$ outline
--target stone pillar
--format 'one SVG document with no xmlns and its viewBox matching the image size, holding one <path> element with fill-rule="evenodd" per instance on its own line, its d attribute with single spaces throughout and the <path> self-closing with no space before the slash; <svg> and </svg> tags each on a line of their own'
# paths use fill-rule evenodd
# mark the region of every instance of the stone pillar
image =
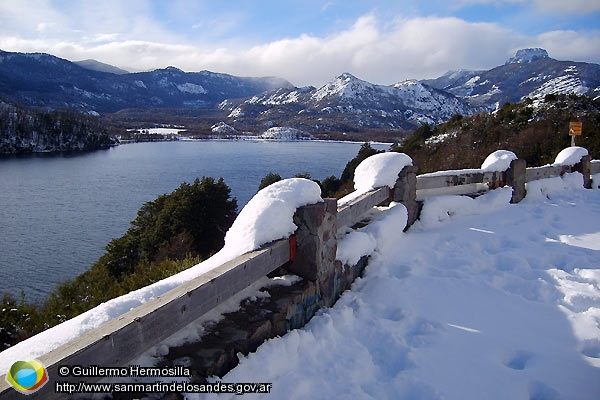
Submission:
<svg viewBox="0 0 600 400">
<path fill-rule="evenodd" d="M 591 157 L 588 155 L 582 157 L 581 161 L 577 164 L 572 167 L 572 172 L 578 172 L 582 173 L 583 177 L 583 184 L 584 188 L 588 189 L 592 189 L 591 170 Z"/>
<path fill-rule="evenodd" d="M 310 281 L 321 281 L 330 275 L 333 270 L 337 249 L 336 233 L 337 229 L 337 199 L 325 199 L 324 202 L 309 205 L 299 208 L 294 215 L 294 222 L 298 227 L 295 235 L 297 245 L 296 258 L 286 266 L 287 270 Z"/>
<path fill-rule="evenodd" d="M 506 184 L 512 187 L 513 191 L 511 203 L 518 203 L 525 197 L 526 193 L 525 185 L 526 181 L 526 161 L 521 159 L 512 160 L 509 168 L 506 172 Z"/>
<path fill-rule="evenodd" d="M 406 231 L 417 219 L 419 216 L 421 205 L 416 200 L 416 172 L 417 168 L 413 166 L 405 166 L 400 172 L 393 189 L 392 200 L 400 203 L 404 205 L 408 212 L 408 218 L 407 225 L 404 230 Z"/>
</svg>

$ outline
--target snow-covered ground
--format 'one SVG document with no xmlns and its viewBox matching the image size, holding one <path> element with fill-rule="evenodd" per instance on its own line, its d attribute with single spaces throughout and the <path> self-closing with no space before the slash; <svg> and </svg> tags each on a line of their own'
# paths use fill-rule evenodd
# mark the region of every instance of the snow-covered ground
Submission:
<svg viewBox="0 0 600 400">
<path fill-rule="evenodd" d="M 399 205 L 378 215 L 378 230 L 388 235 L 364 234 L 377 240 L 369 246 L 376 247 L 363 278 L 357 280 L 333 308 L 321 311 L 306 327 L 265 343 L 255 353 L 241 359 L 240 365 L 223 378 L 222 382 L 273 382 L 273 390 L 265 398 L 308 399 L 600 399 L 600 190 L 583 190 L 581 174 L 528 183 L 529 196 L 519 204 L 509 204 L 510 189 L 498 189 L 476 199 L 455 196 L 432 198 L 426 201 L 421 220 L 405 234 L 398 224 Z"/>
</svg>

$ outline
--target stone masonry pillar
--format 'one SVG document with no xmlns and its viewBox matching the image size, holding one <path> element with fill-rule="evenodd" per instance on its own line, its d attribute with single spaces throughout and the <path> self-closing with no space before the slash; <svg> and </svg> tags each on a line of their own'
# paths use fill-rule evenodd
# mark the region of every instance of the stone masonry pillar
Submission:
<svg viewBox="0 0 600 400">
<path fill-rule="evenodd" d="M 583 156 L 578 164 L 574 165 L 572 171 L 574 172 L 578 172 L 582 173 L 583 177 L 583 186 L 587 189 L 591 189 L 592 185 L 591 176 L 591 158 L 588 154 L 587 156 Z"/>
<path fill-rule="evenodd" d="M 525 197 L 526 193 L 525 185 L 526 181 L 526 161 L 522 159 L 516 159 L 511 162 L 509 168 L 506 172 L 506 185 L 511 186 L 513 190 L 513 192 L 510 203 L 518 203 Z"/>
<path fill-rule="evenodd" d="M 337 229 L 337 199 L 325 199 L 324 202 L 309 205 L 299 208 L 294 215 L 294 222 L 298 227 L 295 235 L 297 246 L 295 259 L 286 266 L 287 270 L 308 280 L 316 283 L 324 304 L 332 304 L 328 287 L 335 274 L 335 261 L 337 249 L 336 233 Z"/>
<path fill-rule="evenodd" d="M 417 168 L 413 166 L 405 166 L 400 172 L 397 180 L 394 186 L 393 191 L 392 200 L 400 203 L 404 205 L 408 212 L 408 218 L 407 225 L 404 230 L 408 229 L 417 219 L 419 216 L 421 205 L 416 200 L 416 172 Z"/>
</svg>

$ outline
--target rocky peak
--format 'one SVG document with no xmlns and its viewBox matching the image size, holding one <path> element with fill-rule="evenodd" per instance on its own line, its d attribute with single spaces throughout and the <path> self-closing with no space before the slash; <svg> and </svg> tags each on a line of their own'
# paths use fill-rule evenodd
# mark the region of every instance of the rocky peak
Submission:
<svg viewBox="0 0 600 400">
<path fill-rule="evenodd" d="M 522 63 L 520 64 L 529 63 L 541 59 L 550 58 L 546 50 L 541 48 L 529 48 L 527 49 L 521 49 L 516 52 L 515 56 L 509 59 L 505 64 L 517 64 Z"/>
</svg>

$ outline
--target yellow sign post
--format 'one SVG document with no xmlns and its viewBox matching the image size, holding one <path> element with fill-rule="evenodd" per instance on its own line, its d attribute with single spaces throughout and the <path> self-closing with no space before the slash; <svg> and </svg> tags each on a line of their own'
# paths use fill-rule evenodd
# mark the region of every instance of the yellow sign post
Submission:
<svg viewBox="0 0 600 400">
<path fill-rule="evenodd" d="M 576 136 L 581 136 L 582 134 L 582 122 L 570 122 L 569 125 L 569 134 L 571 137 L 571 146 L 575 146 L 575 140 Z"/>
</svg>

